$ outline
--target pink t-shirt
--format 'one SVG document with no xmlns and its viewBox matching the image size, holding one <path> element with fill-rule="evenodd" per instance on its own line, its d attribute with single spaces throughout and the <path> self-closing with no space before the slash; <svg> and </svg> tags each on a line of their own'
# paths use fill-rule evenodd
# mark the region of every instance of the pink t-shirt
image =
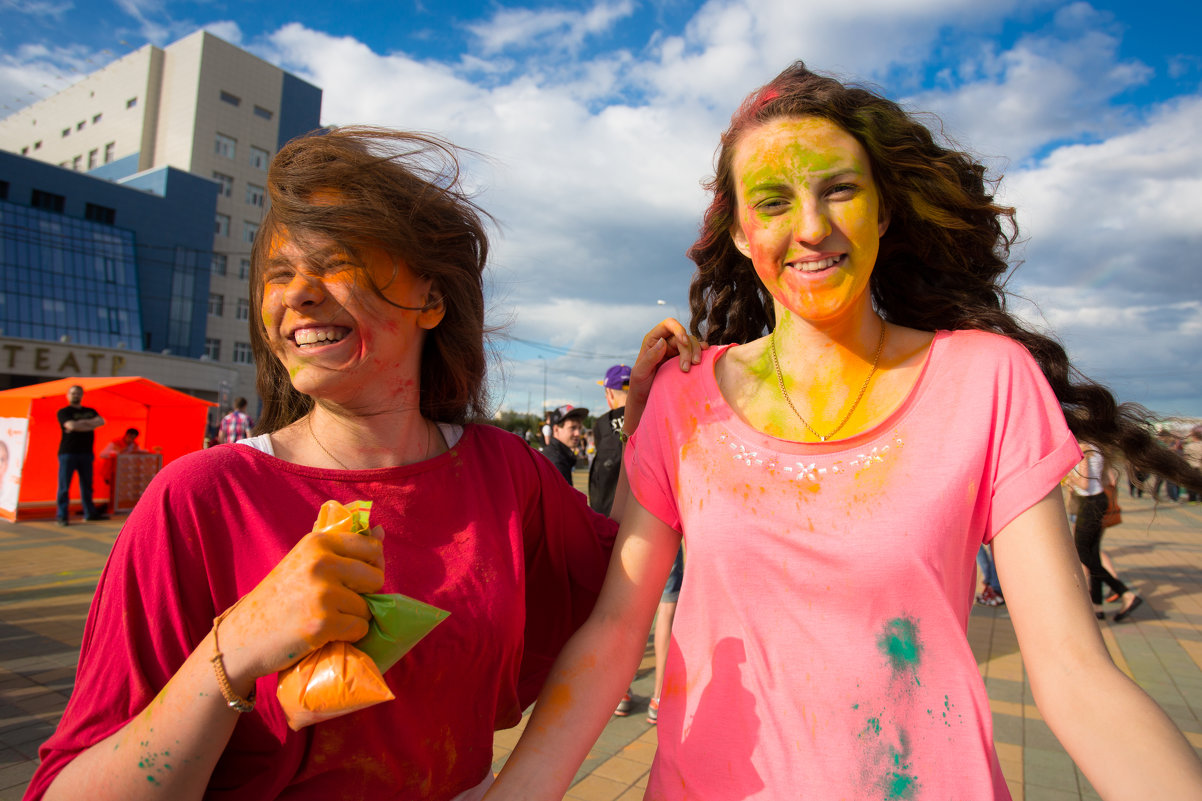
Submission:
<svg viewBox="0 0 1202 801">
<path fill-rule="evenodd" d="M 1007 338 L 975 331 L 937 332 L 918 382 L 903 404 L 878 427 L 852 438 L 821 445 L 778 440 L 751 428 L 732 411 L 718 389 L 713 368 L 727 348 L 712 348 L 689 374 L 669 364 L 658 374 L 646 411 L 626 457 L 633 492 L 643 506 L 684 535 L 687 555 L 659 712 L 659 746 L 646 797 L 650 799 L 960 799 L 1009 799 L 993 746 L 990 707 L 966 636 L 978 547 L 1046 494 L 1081 457 L 1055 397 L 1028 351 Z"/>
<path fill-rule="evenodd" d="M 26 798 L 39 799 L 51 780 L 76 753 L 111 734 L 144 708 L 210 630 L 214 616 L 252 589 L 312 526 L 322 501 L 372 500 L 371 522 L 385 528 L 386 579 L 381 592 L 399 592 L 448 610 L 452 614 L 384 676 L 397 699 L 292 733 L 275 698 L 276 675 L 258 679 L 255 711 L 241 716 L 204 797 L 250 801 L 269 799 L 449 799 L 490 775 L 493 730 L 517 724 L 523 708 L 533 701 L 558 650 L 588 614 L 602 584 L 616 525 L 588 508 L 585 496 L 568 486 L 546 460 L 517 437 L 490 426 L 468 426 L 451 451 L 420 463 L 391 469 L 344 471 L 302 467 L 244 446 L 220 446 L 176 460 L 156 477 L 120 532 L 102 577 L 86 625 L 75 689 L 59 727 L 39 752 L 42 760 Z M 146 759 L 148 775 L 184 755 L 130 753 L 130 759 Z"/>
</svg>

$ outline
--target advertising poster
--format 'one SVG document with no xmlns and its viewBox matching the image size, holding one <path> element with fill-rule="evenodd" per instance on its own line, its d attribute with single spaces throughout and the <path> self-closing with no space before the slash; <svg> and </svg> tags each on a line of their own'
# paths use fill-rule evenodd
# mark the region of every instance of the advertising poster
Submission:
<svg viewBox="0 0 1202 801">
<path fill-rule="evenodd" d="M 28 434 L 28 418 L 0 418 L 0 515 L 11 520 L 15 518 L 18 502 L 19 492 Z"/>
</svg>

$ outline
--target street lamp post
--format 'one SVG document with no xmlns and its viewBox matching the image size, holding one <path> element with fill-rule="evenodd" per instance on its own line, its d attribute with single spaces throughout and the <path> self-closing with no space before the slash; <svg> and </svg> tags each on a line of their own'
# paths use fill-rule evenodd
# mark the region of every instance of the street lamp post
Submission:
<svg viewBox="0 0 1202 801">
<path fill-rule="evenodd" d="M 539 357 L 543 365 L 543 394 L 542 411 L 545 418 L 547 408 L 547 363 L 545 358 L 540 355 Z"/>
</svg>

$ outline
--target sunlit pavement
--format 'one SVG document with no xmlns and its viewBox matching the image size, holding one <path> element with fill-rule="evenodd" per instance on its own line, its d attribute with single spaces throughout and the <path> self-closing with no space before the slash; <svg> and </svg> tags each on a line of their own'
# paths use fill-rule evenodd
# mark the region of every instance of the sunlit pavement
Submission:
<svg viewBox="0 0 1202 801">
<path fill-rule="evenodd" d="M 57 526 L 52 521 L 12 524 L 0 521 L 0 801 L 19 798 L 36 764 L 37 746 L 51 734 L 71 691 L 86 612 L 103 563 L 123 520 Z M 1129 498 L 1123 490 L 1124 524 L 1108 531 L 1105 544 L 1125 580 L 1142 594 L 1146 603 L 1125 623 L 1102 622 L 1103 636 L 1117 664 L 1162 705 L 1202 755 L 1202 505 L 1161 503 L 1155 511 L 1150 500 Z M 990 695 L 999 758 L 1015 801 L 1056 801 L 1097 797 L 1050 733 L 1033 704 L 1006 608 L 974 608 L 968 635 Z M 651 689 L 653 658 L 649 646 L 633 686 L 637 704 L 629 717 L 611 719 L 565 798 L 605 801 L 641 798 L 656 745 L 656 731 L 644 718 Z M 520 733 L 521 726 L 495 735 L 494 768 L 500 768 Z M 575 484 L 581 488 L 586 475 L 578 470 Z"/>
</svg>

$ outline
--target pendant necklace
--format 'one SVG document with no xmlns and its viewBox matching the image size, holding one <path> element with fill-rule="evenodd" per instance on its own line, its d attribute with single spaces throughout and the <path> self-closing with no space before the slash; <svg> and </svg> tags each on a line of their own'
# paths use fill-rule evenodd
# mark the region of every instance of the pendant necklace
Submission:
<svg viewBox="0 0 1202 801">
<path fill-rule="evenodd" d="M 351 469 L 327 449 L 316 436 L 312 424 L 312 413 L 306 416 L 309 432 L 313 440 L 318 446 L 330 459 L 339 464 L 342 469 L 347 470 Z M 424 461 L 429 458 L 432 443 L 430 424 L 424 420 L 427 433 L 427 440 L 424 455 L 420 461 Z"/>
<path fill-rule="evenodd" d="M 778 361 L 776 342 L 776 328 L 773 329 L 771 337 L 771 353 L 780 392 L 789 407 L 807 430 L 818 438 L 820 442 L 825 442 L 841 430 L 848 421 L 862 399 L 870 382 L 876 371 L 886 338 L 886 325 L 882 319 L 880 335 L 872 366 L 860 389 L 858 394 L 843 418 L 829 434 L 823 435 L 814 429 L 799 413 L 790 398 L 785 389 L 782 372 Z"/>
</svg>

